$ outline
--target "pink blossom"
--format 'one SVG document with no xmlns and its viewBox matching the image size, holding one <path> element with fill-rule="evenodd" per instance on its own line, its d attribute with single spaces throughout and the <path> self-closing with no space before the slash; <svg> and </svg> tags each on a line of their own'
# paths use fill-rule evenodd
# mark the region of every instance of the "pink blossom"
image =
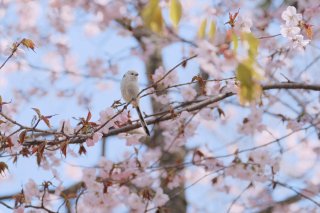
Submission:
<svg viewBox="0 0 320 213">
<path fill-rule="evenodd" d="M 138 212 L 143 212 L 145 207 L 145 205 L 142 200 L 143 199 L 136 194 L 135 193 L 131 193 L 128 198 L 128 206 L 132 209 Z"/>
<path fill-rule="evenodd" d="M 85 24 L 84 27 L 84 31 L 86 36 L 89 37 L 93 37 L 97 35 L 101 32 L 101 30 L 98 24 L 99 23 L 93 22 L 89 22 Z"/>
<path fill-rule="evenodd" d="M 289 120 L 287 125 L 287 129 L 289 129 L 293 131 L 294 131 L 298 130 L 302 128 L 303 124 L 295 120 Z"/>
<path fill-rule="evenodd" d="M 164 205 L 165 205 L 166 201 L 167 203 L 169 199 L 169 196 L 163 193 L 163 192 L 162 188 L 158 188 L 156 191 L 156 194 L 153 200 L 153 201 L 155 205 L 155 206 L 160 207 Z"/>
<path fill-rule="evenodd" d="M 184 179 L 183 176 L 180 175 L 180 174 L 176 174 L 178 175 L 175 175 L 172 179 L 167 185 L 167 186 L 169 189 L 173 189 L 178 187 L 182 184 L 183 184 Z"/>
<path fill-rule="evenodd" d="M 86 143 L 88 147 L 93 146 L 102 138 L 103 134 L 98 132 L 95 132 L 92 137 L 93 138 L 88 138 L 86 141 Z"/>
<path fill-rule="evenodd" d="M 167 87 L 171 85 L 173 85 L 178 82 L 178 77 L 175 71 L 172 72 L 166 76 L 165 77 L 166 72 L 164 68 L 161 66 L 158 68 L 157 68 L 152 76 L 153 83 L 154 82 L 158 82 L 161 78 L 162 80 L 158 83 L 161 84 L 165 87 Z"/>
<path fill-rule="evenodd" d="M 297 13 L 296 8 L 292 6 L 288 6 L 286 10 L 282 13 L 281 18 L 282 16 L 282 19 L 286 21 L 286 25 L 289 26 L 297 26 L 300 20 L 301 22 L 302 18 L 302 15 L 299 13 Z"/>
<path fill-rule="evenodd" d="M 127 146 L 131 146 L 141 144 L 140 140 L 143 136 L 144 138 L 144 134 L 142 131 L 140 135 L 140 133 L 136 134 L 123 134 L 123 136 L 126 140 L 126 144 Z"/>
<path fill-rule="evenodd" d="M 307 39 L 306 41 L 302 35 L 295 35 L 292 39 L 292 48 L 297 49 L 300 51 L 303 51 L 310 42 L 311 41 Z"/>
<path fill-rule="evenodd" d="M 82 176 L 82 180 L 86 183 L 91 183 L 95 182 L 96 176 L 96 169 L 92 168 L 85 168 L 84 170 L 83 168 L 82 174 L 83 172 Z"/>
<path fill-rule="evenodd" d="M 60 122 L 60 127 L 58 129 L 59 132 L 62 131 L 66 134 L 68 135 L 72 135 L 74 133 L 74 129 L 71 127 L 70 120 L 63 120 L 61 121 Z M 62 128 L 63 126 L 63 130 Z"/>
<path fill-rule="evenodd" d="M 138 187 L 142 187 L 140 188 L 146 187 L 152 185 L 153 181 L 154 182 L 153 178 L 151 178 L 149 174 L 145 173 L 141 173 L 134 179 L 133 179 L 132 183 L 133 183 Z"/>
<path fill-rule="evenodd" d="M 273 158 L 271 153 L 265 150 L 262 151 L 256 150 L 249 154 L 250 159 L 252 159 L 254 163 L 256 163 L 260 165 L 261 166 L 267 165 L 271 165 L 275 164 L 275 158 Z"/>
<path fill-rule="evenodd" d="M 206 120 L 210 121 L 208 120 L 212 120 L 213 116 L 213 110 L 209 108 L 205 108 L 200 110 L 199 115 L 200 115 L 202 119 Z"/>
<path fill-rule="evenodd" d="M 237 26 L 239 26 L 239 30 L 242 32 L 250 33 L 251 32 L 252 22 L 251 18 L 247 16 L 240 16 L 238 21 Z"/>
<path fill-rule="evenodd" d="M 24 192 L 25 198 L 27 202 L 31 202 L 32 198 L 34 197 L 38 197 L 40 196 L 40 192 L 38 186 L 35 182 L 34 180 L 30 179 L 29 180 L 26 185 L 25 183 L 24 190 Z"/>
<path fill-rule="evenodd" d="M 280 26 L 281 28 L 280 32 L 282 36 L 288 38 L 292 38 L 300 33 L 301 29 L 299 27 L 295 26 L 290 26 L 282 25 Z"/>
<path fill-rule="evenodd" d="M 187 86 L 182 89 L 181 94 L 184 99 L 184 100 L 189 101 L 190 101 L 194 100 L 197 95 L 197 93 L 195 89 L 191 86 Z"/>
<path fill-rule="evenodd" d="M 99 113 L 100 117 L 99 120 L 99 124 L 102 125 L 106 123 L 107 122 L 108 122 L 102 129 L 101 131 L 104 133 L 108 133 L 109 132 L 109 128 L 113 126 L 114 124 L 114 120 L 113 122 L 112 118 L 115 114 L 115 112 L 113 108 L 109 107 Z"/>
<path fill-rule="evenodd" d="M 212 157 L 205 159 L 202 164 L 205 167 L 206 171 L 215 171 L 222 168 L 223 167 L 223 163 L 221 162 L 217 159 L 213 157 Z"/>
<path fill-rule="evenodd" d="M 112 169 L 113 163 L 112 161 L 108 160 L 104 157 L 101 157 L 101 158 L 98 164 L 100 168 L 99 171 L 99 176 L 104 177 L 108 177 L 111 169 Z"/>
<path fill-rule="evenodd" d="M 170 102 L 170 98 L 168 94 L 161 95 L 153 94 L 152 96 L 157 102 L 162 104 L 164 105 L 169 103 Z"/>
<path fill-rule="evenodd" d="M 13 213 L 24 213 L 25 207 L 23 206 L 21 206 L 13 210 Z"/>
</svg>

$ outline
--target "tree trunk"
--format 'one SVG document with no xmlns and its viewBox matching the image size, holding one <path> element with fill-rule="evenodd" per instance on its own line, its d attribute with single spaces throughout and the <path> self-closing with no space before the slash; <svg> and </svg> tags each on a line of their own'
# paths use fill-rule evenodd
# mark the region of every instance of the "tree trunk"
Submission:
<svg viewBox="0 0 320 213">
<path fill-rule="evenodd" d="M 174 164 L 178 162 L 183 162 L 186 153 L 184 149 L 181 149 L 181 151 L 173 153 L 169 153 L 164 150 L 164 145 L 163 141 L 164 139 L 162 133 L 163 130 L 158 126 L 160 125 L 155 124 L 153 133 L 150 144 L 150 148 L 160 146 L 164 153 L 161 158 L 159 162 L 159 166 L 166 165 L 170 165 Z M 187 208 L 187 203 L 185 197 L 185 193 L 183 189 L 185 184 L 182 184 L 178 187 L 172 190 L 167 187 L 167 182 L 166 178 L 161 180 L 161 185 L 164 190 L 164 193 L 168 194 L 171 199 L 167 204 L 163 212 L 177 212 L 182 213 L 186 212 Z M 149 57 L 147 64 L 147 71 L 148 79 L 150 84 L 153 82 L 151 77 L 154 73 L 157 68 L 162 65 L 162 61 L 161 50 L 156 48 L 155 52 Z M 154 113 L 164 110 L 168 107 L 159 103 L 152 99 L 152 108 Z M 175 174 L 179 173 L 180 169 L 175 169 L 174 172 Z"/>
</svg>

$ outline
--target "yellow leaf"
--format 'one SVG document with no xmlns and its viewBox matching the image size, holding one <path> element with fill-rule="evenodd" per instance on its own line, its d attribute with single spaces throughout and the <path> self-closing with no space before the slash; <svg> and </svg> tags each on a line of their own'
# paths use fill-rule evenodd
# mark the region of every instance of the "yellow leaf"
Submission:
<svg viewBox="0 0 320 213">
<path fill-rule="evenodd" d="M 33 41 L 29 39 L 24 38 L 24 39 L 21 40 L 21 44 L 22 44 L 26 47 L 32 49 L 34 52 L 35 45 Z"/>
<path fill-rule="evenodd" d="M 202 20 L 202 21 L 200 25 L 200 27 L 198 31 L 198 36 L 201 40 L 202 39 L 205 37 L 206 31 L 207 19 L 206 19 Z"/>
<path fill-rule="evenodd" d="M 147 27 L 153 31 L 159 33 L 161 33 L 163 28 L 163 20 L 161 8 L 159 6 L 159 0 L 150 0 L 143 10 L 141 15 L 145 25 Z"/>
<path fill-rule="evenodd" d="M 241 104 L 246 104 L 251 102 L 255 100 L 260 97 L 262 89 L 261 90 L 261 85 L 257 82 L 257 78 L 254 78 L 258 75 L 257 74 L 251 65 L 251 63 L 240 63 L 237 68 L 237 80 L 239 80 L 240 84 L 239 98 Z"/>
<path fill-rule="evenodd" d="M 214 40 L 216 31 L 216 23 L 213 21 L 211 21 L 209 30 L 208 35 L 209 38 L 212 42 Z"/>
<path fill-rule="evenodd" d="M 231 36 L 234 48 L 234 53 L 236 53 L 239 45 L 238 38 L 235 32 L 233 30 Z"/>
<path fill-rule="evenodd" d="M 179 0 L 171 0 L 170 3 L 170 18 L 175 28 L 177 28 L 180 20 L 181 19 L 182 11 L 182 6 Z"/>
<path fill-rule="evenodd" d="M 259 40 L 251 33 L 244 33 L 242 34 L 244 41 L 245 39 L 248 43 L 249 45 L 248 56 L 249 54 L 249 58 L 253 63 L 255 60 L 255 58 L 258 54 Z"/>
</svg>

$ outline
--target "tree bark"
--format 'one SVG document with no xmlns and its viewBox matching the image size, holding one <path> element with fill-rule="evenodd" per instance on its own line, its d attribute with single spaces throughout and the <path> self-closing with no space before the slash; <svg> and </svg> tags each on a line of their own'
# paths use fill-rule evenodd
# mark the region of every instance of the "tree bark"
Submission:
<svg viewBox="0 0 320 213">
<path fill-rule="evenodd" d="M 164 138 L 162 134 L 162 130 L 158 124 L 155 124 L 152 137 L 149 146 L 151 148 L 157 147 L 161 147 L 163 154 L 159 162 L 160 166 L 163 165 L 169 165 L 174 164 L 177 162 L 183 162 L 186 152 L 183 147 L 179 152 L 169 153 L 164 150 Z M 171 200 L 170 199 L 163 211 L 164 212 L 177 212 L 182 213 L 186 212 L 187 208 L 187 202 L 185 197 L 185 193 L 183 189 L 185 184 L 182 184 L 178 187 L 174 189 L 169 189 L 167 186 L 167 181 L 164 177 L 161 180 L 161 186 L 166 194 L 168 194 L 170 197 L 173 196 Z M 161 48 L 157 48 L 150 56 L 147 62 L 146 67 L 149 83 L 150 85 L 152 82 L 152 75 L 158 67 L 162 65 L 162 61 Z M 167 109 L 169 107 L 159 103 L 152 99 L 152 109 L 154 113 L 162 111 Z M 178 169 L 173 172 L 176 174 L 180 172 L 180 169 Z"/>
</svg>

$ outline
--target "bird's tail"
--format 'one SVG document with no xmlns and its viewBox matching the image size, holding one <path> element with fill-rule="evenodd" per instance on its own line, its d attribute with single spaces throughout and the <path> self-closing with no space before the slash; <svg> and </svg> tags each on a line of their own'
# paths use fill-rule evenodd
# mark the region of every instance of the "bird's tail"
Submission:
<svg viewBox="0 0 320 213">
<path fill-rule="evenodd" d="M 140 109 L 138 105 L 136 108 L 139 118 L 141 124 L 145 132 L 148 136 L 150 136 L 150 132 L 149 131 L 146 123 L 143 117 Z"/>
</svg>

